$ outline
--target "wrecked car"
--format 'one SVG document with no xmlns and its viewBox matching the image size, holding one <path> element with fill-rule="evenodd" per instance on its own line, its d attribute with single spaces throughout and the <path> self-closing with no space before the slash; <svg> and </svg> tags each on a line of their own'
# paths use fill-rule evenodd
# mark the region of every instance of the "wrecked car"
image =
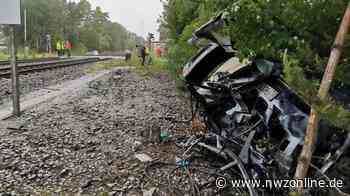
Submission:
<svg viewBox="0 0 350 196">
<path fill-rule="evenodd" d="M 197 145 L 225 158 L 226 161 L 220 169 L 238 173 L 242 179 L 292 179 L 294 174 L 298 158 L 302 148 L 310 111 L 310 106 L 303 101 L 283 80 L 281 63 L 262 58 L 258 58 L 242 63 L 235 57 L 237 52 L 230 40 L 219 35 L 216 31 L 225 25 L 226 18 L 225 13 L 221 13 L 196 31 L 189 42 L 196 45 L 200 44 L 202 40 L 206 40 L 205 45 L 198 52 L 185 66 L 183 70 L 183 76 L 194 103 L 191 107 L 203 120 L 208 131 L 207 135 L 192 140 Z M 337 167 L 348 167 L 340 159 L 348 159 L 347 150 L 350 144 L 350 137 L 347 131 L 338 129 L 325 121 L 321 121 L 319 127 L 320 132 L 309 175 L 312 178 L 325 178 L 330 179 L 332 175 L 341 178 L 347 182 L 349 174 L 345 170 L 340 174 L 335 171 Z M 273 195 L 286 195 L 291 190 L 264 190 L 248 185 L 246 191 L 247 195 L 260 195 L 267 192 Z M 310 189 L 305 191 L 311 195 L 331 195 L 335 192 L 340 193 L 350 190 L 346 187 L 342 190 L 337 189 L 333 192 L 325 191 L 321 193 Z"/>
</svg>

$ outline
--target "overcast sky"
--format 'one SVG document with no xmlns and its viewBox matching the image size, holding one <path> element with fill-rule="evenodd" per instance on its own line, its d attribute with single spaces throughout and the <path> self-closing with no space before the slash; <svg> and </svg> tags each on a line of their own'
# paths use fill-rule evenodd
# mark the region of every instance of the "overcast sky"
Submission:
<svg viewBox="0 0 350 196">
<path fill-rule="evenodd" d="M 157 28 L 158 30 L 158 25 L 157 20 L 162 12 L 162 3 L 158 0 L 88 0 L 92 5 L 93 7 L 100 6 L 102 10 L 109 13 L 110 18 L 113 22 L 117 22 L 125 26 L 128 30 L 136 33 L 144 37 L 150 32 L 154 32 L 158 38 Z"/>
</svg>

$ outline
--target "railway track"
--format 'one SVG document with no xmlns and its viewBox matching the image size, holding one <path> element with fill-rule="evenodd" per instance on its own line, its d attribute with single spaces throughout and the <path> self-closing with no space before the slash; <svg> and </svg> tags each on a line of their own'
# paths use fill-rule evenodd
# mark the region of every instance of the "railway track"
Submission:
<svg viewBox="0 0 350 196">
<path fill-rule="evenodd" d="M 41 62 L 50 61 L 59 60 L 59 58 L 57 57 L 52 57 L 48 58 L 44 58 L 30 59 L 20 59 L 16 61 L 18 63 L 16 64 L 32 63 L 37 62 Z M 9 65 L 10 63 L 10 62 L 6 60 L 4 61 L 0 61 L 0 66 L 2 66 Z"/>
<path fill-rule="evenodd" d="M 84 58 L 82 59 L 77 59 L 61 60 L 45 62 L 34 62 L 30 64 L 20 65 L 18 65 L 18 71 L 19 75 L 24 74 L 52 69 L 61 68 L 71 66 L 84 64 L 97 62 L 101 61 L 110 60 L 107 58 L 103 59 L 97 58 Z M 9 66 L 3 66 L 5 67 L 0 67 L 0 78 L 7 78 L 11 77 L 11 67 Z"/>
</svg>

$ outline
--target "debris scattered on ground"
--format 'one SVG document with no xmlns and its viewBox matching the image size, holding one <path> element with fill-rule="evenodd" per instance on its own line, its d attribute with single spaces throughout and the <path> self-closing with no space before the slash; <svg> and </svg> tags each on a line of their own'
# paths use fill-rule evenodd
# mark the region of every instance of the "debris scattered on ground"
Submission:
<svg viewBox="0 0 350 196">
<path fill-rule="evenodd" d="M 156 188 L 154 187 L 152 188 L 148 189 L 150 190 L 146 190 L 143 192 L 143 196 L 154 196 L 155 191 L 156 193 Z"/>
<path fill-rule="evenodd" d="M 151 162 L 153 160 L 149 155 L 142 153 L 144 154 L 135 154 L 135 157 L 140 161 L 144 163 L 147 162 Z"/>
</svg>

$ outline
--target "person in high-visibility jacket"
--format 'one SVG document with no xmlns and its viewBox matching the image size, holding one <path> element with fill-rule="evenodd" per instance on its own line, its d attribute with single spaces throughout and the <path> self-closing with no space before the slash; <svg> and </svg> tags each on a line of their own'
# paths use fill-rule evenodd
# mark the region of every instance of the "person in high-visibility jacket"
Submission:
<svg viewBox="0 0 350 196">
<path fill-rule="evenodd" d="M 62 48 L 63 50 L 61 43 L 61 41 L 57 41 L 56 46 L 56 48 L 59 58 L 62 54 Z"/>
<path fill-rule="evenodd" d="M 64 56 L 66 52 L 66 45 L 65 41 L 61 41 L 61 49 L 62 47 L 61 51 L 61 55 Z"/>
<path fill-rule="evenodd" d="M 65 45 L 68 58 L 69 57 L 71 57 L 71 53 L 72 45 L 70 41 L 68 40 L 67 40 Z"/>
</svg>

